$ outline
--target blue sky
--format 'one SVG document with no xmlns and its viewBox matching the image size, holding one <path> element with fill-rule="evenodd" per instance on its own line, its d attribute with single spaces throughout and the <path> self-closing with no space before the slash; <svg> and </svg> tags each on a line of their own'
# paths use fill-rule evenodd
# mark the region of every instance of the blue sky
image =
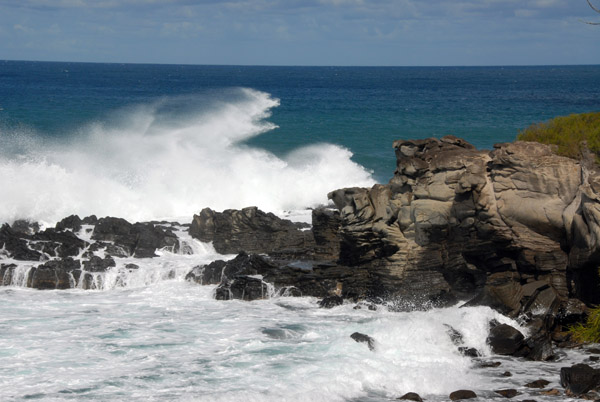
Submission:
<svg viewBox="0 0 600 402">
<path fill-rule="evenodd" d="M 399 66 L 454 65 L 600 64 L 600 26 L 588 25 L 582 21 L 600 22 L 600 14 L 595 13 L 584 0 L 228 0 L 0 0 L 0 59 L 156 63 L 273 65 L 395 65 Z M 600 0 L 592 1 L 600 7 Z"/>
</svg>

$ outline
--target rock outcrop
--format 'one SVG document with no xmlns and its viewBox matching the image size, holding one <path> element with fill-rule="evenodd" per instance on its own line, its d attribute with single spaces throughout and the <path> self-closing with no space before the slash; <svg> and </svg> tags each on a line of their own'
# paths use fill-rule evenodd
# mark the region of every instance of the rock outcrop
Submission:
<svg viewBox="0 0 600 402">
<path fill-rule="evenodd" d="M 535 315 L 554 314 L 565 308 L 570 298 L 579 298 L 588 303 L 598 302 L 599 293 L 594 291 L 598 283 L 597 268 L 600 262 L 600 173 L 595 166 L 552 154 L 549 146 L 536 143 L 519 142 L 496 145 L 493 151 L 478 150 L 463 140 L 449 136 L 439 139 L 396 141 L 397 169 L 389 184 L 366 188 L 346 188 L 329 193 L 329 197 L 340 210 L 341 222 L 340 263 L 350 267 L 367 267 L 381 293 L 415 304 L 453 302 L 459 299 L 473 299 L 471 305 L 489 305 L 510 316 L 526 313 Z"/>
<path fill-rule="evenodd" d="M 216 212 L 208 208 L 202 210 L 199 215 L 194 215 L 189 231 L 191 236 L 205 242 L 212 242 L 216 251 L 222 254 L 236 254 L 242 251 L 249 253 L 258 253 L 275 254 L 284 258 L 291 256 L 291 258 L 307 258 L 311 253 L 314 247 L 314 240 L 310 231 L 302 231 L 309 226 L 279 218 L 271 213 L 266 213 L 255 207 L 249 207 L 241 210 L 226 210 L 221 213 Z"/>
</svg>

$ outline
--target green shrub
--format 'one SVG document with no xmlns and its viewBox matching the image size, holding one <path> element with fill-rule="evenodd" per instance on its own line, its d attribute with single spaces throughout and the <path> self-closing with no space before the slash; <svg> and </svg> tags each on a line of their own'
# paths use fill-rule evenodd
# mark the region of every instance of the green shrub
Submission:
<svg viewBox="0 0 600 402">
<path fill-rule="evenodd" d="M 593 113 L 577 114 L 555 118 L 547 122 L 534 124 L 519 133 L 516 139 L 524 141 L 534 141 L 555 146 L 554 151 L 559 155 L 565 156 L 576 159 L 581 159 L 583 148 L 583 141 L 587 142 L 587 146 L 596 156 L 598 162 L 600 159 L 600 112 L 591 112 Z"/>
<path fill-rule="evenodd" d="M 597 307 L 593 308 L 588 316 L 585 324 L 580 323 L 573 326 L 569 329 L 569 331 L 575 341 L 581 342 L 600 343 L 600 306 Z"/>
</svg>

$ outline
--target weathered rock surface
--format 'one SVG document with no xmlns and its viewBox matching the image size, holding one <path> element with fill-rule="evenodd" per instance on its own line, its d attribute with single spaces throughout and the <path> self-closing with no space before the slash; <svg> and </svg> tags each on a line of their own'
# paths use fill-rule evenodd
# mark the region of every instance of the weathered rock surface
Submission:
<svg viewBox="0 0 600 402">
<path fill-rule="evenodd" d="M 355 332 L 350 336 L 355 342 L 360 343 L 366 343 L 369 349 L 369 350 L 374 351 L 376 343 L 374 339 L 368 335 L 357 332 Z"/>
<path fill-rule="evenodd" d="M 314 248 L 314 240 L 311 232 L 300 230 L 308 226 L 279 218 L 271 213 L 266 213 L 255 207 L 250 207 L 240 210 L 226 210 L 221 213 L 216 212 L 208 208 L 203 209 L 199 215 L 195 215 L 189 230 L 191 236 L 205 242 L 211 242 L 217 252 L 224 254 L 236 254 L 242 251 L 249 253 L 256 253 L 277 254 L 281 256 L 291 255 L 298 258 L 308 255 Z"/>
<path fill-rule="evenodd" d="M 450 400 L 454 401 L 459 400 L 472 399 L 477 398 L 477 396 L 474 391 L 468 390 L 460 390 L 452 392 L 449 396 Z"/>
<path fill-rule="evenodd" d="M 441 304 L 472 298 L 471 305 L 488 305 L 512 317 L 523 313 L 541 316 L 565 310 L 567 302 L 577 298 L 587 303 L 599 302 L 597 267 L 600 263 L 600 174 L 597 167 L 553 154 L 548 146 L 536 143 L 520 142 L 496 145 L 493 151 L 477 150 L 463 140 L 449 136 L 438 140 L 396 141 L 397 169 L 389 184 L 366 188 L 346 188 L 329 193 L 329 197 L 340 210 L 341 228 L 340 263 L 350 267 L 367 267 L 379 293 L 419 304 Z"/>
</svg>

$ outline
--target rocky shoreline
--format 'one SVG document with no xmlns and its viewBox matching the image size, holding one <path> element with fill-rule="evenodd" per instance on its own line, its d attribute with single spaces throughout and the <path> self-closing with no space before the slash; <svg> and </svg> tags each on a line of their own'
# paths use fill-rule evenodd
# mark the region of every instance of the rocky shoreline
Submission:
<svg viewBox="0 0 600 402">
<path fill-rule="evenodd" d="M 216 285 L 215 298 L 253 300 L 277 295 L 321 297 L 324 309 L 349 301 L 358 307 L 376 309 L 379 304 L 400 311 L 455 305 L 463 300 L 465 306 L 486 305 L 508 316 L 522 320 L 528 328 L 528 337 L 506 324 L 490 323 L 489 343 L 494 353 L 539 361 L 552 361 L 557 347 L 576 347 L 566 328 L 585 319 L 590 306 L 600 303 L 599 280 L 600 252 L 600 168 L 591 160 L 578 161 L 554 155 L 547 145 L 524 142 L 497 144 L 492 151 L 478 150 L 461 139 L 449 136 L 439 139 L 394 142 L 398 166 L 390 183 L 369 188 L 349 188 L 332 191 L 328 196 L 336 208 L 320 208 L 312 210 L 312 225 L 293 223 L 253 207 L 216 212 L 206 207 L 186 225 L 166 222 L 130 223 L 123 219 L 69 216 L 52 228 L 40 230 L 37 224 L 21 221 L 0 227 L 0 285 L 13 285 L 18 281 L 24 286 L 39 289 L 97 288 L 103 273 L 117 269 L 136 270 L 136 264 L 118 265 L 119 258 L 157 258 L 157 249 L 188 254 L 187 245 L 176 233 L 184 229 L 192 238 L 211 243 L 218 253 L 238 256 L 227 261 L 218 260 L 204 266 L 192 266 L 185 279 L 201 285 Z M 600 370 L 578 365 L 561 370 L 561 382 L 568 395 L 594 396 L 600 384 Z M 460 328 L 449 328 L 449 335 L 463 354 L 476 358 L 480 355 L 460 341 Z M 376 350 L 376 341 L 365 334 L 354 333 L 352 338 Z M 27 270 L 21 269 L 20 262 L 28 262 Z M 506 389 L 502 396 L 514 395 Z"/>
</svg>

